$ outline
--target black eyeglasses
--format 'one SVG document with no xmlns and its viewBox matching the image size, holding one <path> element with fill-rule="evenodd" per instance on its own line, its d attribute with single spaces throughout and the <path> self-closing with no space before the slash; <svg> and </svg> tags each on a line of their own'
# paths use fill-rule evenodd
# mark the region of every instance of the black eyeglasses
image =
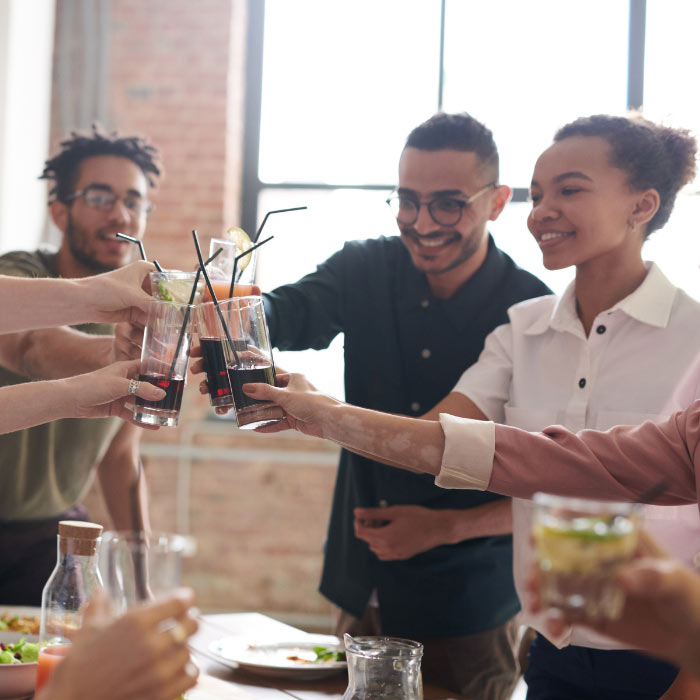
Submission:
<svg viewBox="0 0 700 700">
<path fill-rule="evenodd" d="M 145 216 L 152 210 L 152 203 L 146 199 L 137 194 L 129 193 L 121 197 L 108 188 L 93 186 L 91 185 L 66 197 L 66 203 L 69 203 L 81 196 L 87 206 L 103 212 L 107 212 L 111 211 L 118 200 L 122 200 L 126 209 L 138 217 Z"/>
<path fill-rule="evenodd" d="M 446 226 L 453 226 L 459 223 L 465 210 L 475 200 L 490 189 L 498 187 L 493 181 L 474 194 L 465 199 L 449 196 L 438 197 L 428 202 L 419 202 L 414 198 L 398 194 L 390 197 L 386 200 L 398 222 L 403 225 L 413 225 L 417 221 L 421 206 L 426 206 L 433 221 L 439 225 Z"/>
</svg>

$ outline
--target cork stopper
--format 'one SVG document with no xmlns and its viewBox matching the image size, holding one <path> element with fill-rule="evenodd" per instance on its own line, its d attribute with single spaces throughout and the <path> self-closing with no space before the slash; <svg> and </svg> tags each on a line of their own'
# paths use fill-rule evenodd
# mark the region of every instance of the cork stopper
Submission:
<svg viewBox="0 0 700 700">
<path fill-rule="evenodd" d="M 76 555 L 90 556 L 95 554 L 97 547 L 97 539 L 101 536 L 103 529 L 101 525 L 94 523 L 82 521 L 60 521 L 59 524 L 60 549 L 61 553 L 68 553 Z"/>
</svg>

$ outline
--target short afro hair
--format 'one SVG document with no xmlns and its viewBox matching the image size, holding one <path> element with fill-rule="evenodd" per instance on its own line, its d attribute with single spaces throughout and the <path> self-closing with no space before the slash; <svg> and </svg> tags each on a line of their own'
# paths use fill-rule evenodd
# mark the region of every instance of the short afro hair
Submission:
<svg viewBox="0 0 700 700">
<path fill-rule="evenodd" d="M 60 150 L 58 154 L 45 162 L 45 167 L 38 179 L 46 179 L 54 182 L 49 194 L 53 199 L 66 203 L 73 190 L 79 175 L 79 168 L 82 161 L 93 156 L 112 155 L 123 157 L 132 161 L 140 168 L 151 187 L 155 186 L 156 180 L 161 174 L 158 149 L 139 136 L 120 136 L 115 132 L 107 133 L 97 124 L 93 124 L 91 134 L 72 132 L 70 137 L 60 143 Z"/>
</svg>

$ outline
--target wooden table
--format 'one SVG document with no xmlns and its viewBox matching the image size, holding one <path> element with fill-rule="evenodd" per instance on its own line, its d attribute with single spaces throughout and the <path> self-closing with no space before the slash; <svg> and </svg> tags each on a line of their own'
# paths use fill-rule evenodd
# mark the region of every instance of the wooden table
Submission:
<svg viewBox="0 0 700 700">
<path fill-rule="evenodd" d="M 225 636 L 242 636 L 248 641 L 264 642 L 303 641 L 309 637 L 305 632 L 258 613 L 239 613 L 235 614 L 207 615 L 203 616 L 198 634 L 191 639 L 191 647 L 202 674 L 196 688 L 186 694 L 189 700 L 290 700 L 290 696 L 297 700 L 341 700 L 347 686 L 347 674 L 339 673 L 322 679 L 298 681 L 262 677 L 240 669 L 233 669 L 218 662 L 208 649 L 210 643 Z M 424 684 L 424 700 L 443 700 L 462 697 L 441 688 Z"/>
</svg>

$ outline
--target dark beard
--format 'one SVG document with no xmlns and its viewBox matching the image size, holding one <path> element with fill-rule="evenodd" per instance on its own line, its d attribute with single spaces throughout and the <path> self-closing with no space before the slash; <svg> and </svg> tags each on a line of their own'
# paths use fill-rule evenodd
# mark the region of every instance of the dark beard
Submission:
<svg viewBox="0 0 700 700">
<path fill-rule="evenodd" d="M 70 252 L 77 262 L 87 269 L 97 274 L 113 271 L 117 267 L 109 265 L 105 265 L 96 260 L 95 258 L 84 251 L 81 246 L 81 239 L 84 238 L 78 228 L 74 224 L 72 217 L 69 211 L 67 225 L 64 234 L 68 243 Z"/>
<path fill-rule="evenodd" d="M 476 253 L 479 248 L 480 243 L 476 237 L 473 235 L 466 239 L 463 239 L 459 254 L 455 260 L 445 268 L 439 271 L 437 274 L 442 274 L 452 270 L 458 267 L 467 261 Z"/>
</svg>

